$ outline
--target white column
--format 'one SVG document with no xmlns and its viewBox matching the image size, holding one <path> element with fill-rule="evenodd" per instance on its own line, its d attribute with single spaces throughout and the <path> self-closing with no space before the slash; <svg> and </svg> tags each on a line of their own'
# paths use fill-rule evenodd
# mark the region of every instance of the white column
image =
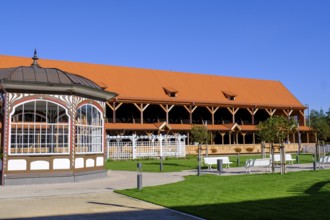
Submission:
<svg viewBox="0 0 330 220">
<path fill-rule="evenodd" d="M 162 147 L 163 149 L 162 142 L 164 139 L 162 135 L 163 134 L 161 134 L 157 136 L 157 138 L 159 141 L 160 153 L 160 157 L 164 156 L 163 155 L 163 151 Z"/>
<path fill-rule="evenodd" d="M 136 134 L 133 134 L 131 138 L 132 144 L 132 155 L 133 159 L 136 159 L 136 141 L 138 140 L 138 136 L 137 138 Z"/>
</svg>

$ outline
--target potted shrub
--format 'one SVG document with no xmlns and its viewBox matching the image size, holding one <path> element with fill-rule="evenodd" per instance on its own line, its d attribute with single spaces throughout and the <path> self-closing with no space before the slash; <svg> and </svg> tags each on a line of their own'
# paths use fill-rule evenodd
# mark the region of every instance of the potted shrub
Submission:
<svg viewBox="0 0 330 220">
<path fill-rule="evenodd" d="M 252 147 L 247 147 L 245 150 L 249 153 L 253 152 L 254 150 L 254 148 Z"/>
</svg>

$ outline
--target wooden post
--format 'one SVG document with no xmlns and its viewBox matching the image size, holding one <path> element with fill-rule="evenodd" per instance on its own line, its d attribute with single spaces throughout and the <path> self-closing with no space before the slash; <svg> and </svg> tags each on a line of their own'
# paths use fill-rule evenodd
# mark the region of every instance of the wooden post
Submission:
<svg viewBox="0 0 330 220">
<path fill-rule="evenodd" d="M 116 102 L 113 102 L 111 106 L 110 103 L 106 102 L 106 103 L 108 106 L 113 112 L 113 123 L 116 123 L 116 113 L 117 109 L 124 103 L 118 103 L 117 107 L 116 104 Z"/>
<path fill-rule="evenodd" d="M 228 111 L 232 114 L 232 123 L 235 123 L 235 115 L 239 109 L 237 106 L 237 108 L 233 107 L 227 107 Z"/>
<path fill-rule="evenodd" d="M 272 117 L 276 111 L 276 109 L 265 109 L 267 113 L 268 113 L 270 117 Z"/>
<path fill-rule="evenodd" d="M 211 114 L 212 116 L 212 125 L 214 125 L 215 124 L 214 119 L 214 115 L 219 108 L 220 107 L 214 107 L 212 106 L 211 108 L 207 106 L 206 107 Z"/>
<path fill-rule="evenodd" d="M 245 137 L 247 133 L 245 132 L 241 132 L 241 133 L 243 137 L 243 143 L 245 146 Z"/>
<path fill-rule="evenodd" d="M 247 109 L 251 115 L 251 119 L 252 125 L 255 125 L 255 115 L 258 110 L 258 108 L 251 108 L 253 109 L 248 108 Z"/>
<path fill-rule="evenodd" d="M 293 111 L 292 109 L 287 110 L 283 109 L 284 114 L 289 118 Z"/>
<path fill-rule="evenodd" d="M 222 137 L 222 145 L 224 145 L 225 141 L 224 143 L 224 139 L 225 133 L 223 132 L 219 132 L 219 133 Z"/>
<path fill-rule="evenodd" d="M 309 138 L 309 132 L 306 132 L 307 143 L 310 143 Z"/>
<path fill-rule="evenodd" d="M 147 108 L 150 104 L 146 104 L 145 107 L 143 103 L 140 103 L 140 107 L 138 104 L 134 103 L 133 103 L 140 112 L 140 114 L 141 122 L 139 123 L 143 124 L 143 119 L 144 121 L 143 117 L 143 113 Z"/>
<path fill-rule="evenodd" d="M 167 103 L 164 107 L 162 104 L 159 104 L 161 108 L 165 111 L 166 115 L 166 123 L 169 123 L 169 113 L 173 108 L 175 105 L 171 105 L 170 108 L 168 104 Z"/>
<path fill-rule="evenodd" d="M 231 132 L 229 132 L 229 145 L 231 145 Z"/>
<path fill-rule="evenodd" d="M 198 106 L 194 106 L 194 108 L 191 104 L 188 108 L 185 104 L 184 107 L 188 112 L 190 116 L 190 124 L 192 124 L 192 115 L 194 111 L 195 111 Z"/>
</svg>

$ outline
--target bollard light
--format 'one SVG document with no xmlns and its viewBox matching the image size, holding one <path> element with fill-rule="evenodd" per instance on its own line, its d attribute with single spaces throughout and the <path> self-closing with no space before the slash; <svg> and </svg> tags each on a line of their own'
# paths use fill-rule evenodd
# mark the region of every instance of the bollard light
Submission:
<svg viewBox="0 0 330 220">
<path fill-rule="evenodd" d="M 163 172 L 163 157 L 161 155 L 160 160 L 160 172 Z"/>
<path fill-rule="evenodd" d="M 218 159 L 217 162 L 217 170 L 219 174 L 220 176 L 223 171 L 223 160 L 222 159 Z"/>
<path fill-rule="evenodd" d="M 141 163 L 137 163 L 137 188 L 138 190 L 142 190 L 142 165 Z"/>
</svg>

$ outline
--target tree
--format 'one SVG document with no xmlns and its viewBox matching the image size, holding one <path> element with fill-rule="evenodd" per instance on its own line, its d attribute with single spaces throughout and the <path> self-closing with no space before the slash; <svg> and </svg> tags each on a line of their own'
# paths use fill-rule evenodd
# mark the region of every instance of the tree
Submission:
<svg viewBox="0 0 330 220">
<path fill-rule="evenodd" d="M 200 176 L 201 170 L 201 145 L 204 144 L 208 143 L 210 136 L 207 130 L 207 127 L 202 125 L 196 125 L 192 127 L 191 131 L 192 139 L 193 141 L 198 143 L 198 176 Z"/>
<path fill-rule="evenodd" d="M 315 155 L 317 162 L 319 159 L 319 142 L 322 141 L 327 141 L 330 136 L 330 128 L 329 124 L 330 120 L 329 121 L 330 111 L 326 113 L 328 114 L 326 115 L 323 111 L 323 110 L 318 111 L 316 110 L 312 110 L 310 114 L 311 126 L 311 127 L 313 131 L 316 135 L 316 144 Z"/>
<path fill-rule="evenodd" d="M 191 130 L 192 139 L 194 142 L 198 142 L 198 144 L 205 144 L 209 142 L 210 136 L 208 131 L 206 127 L 207 126 L 201 125 L 194 125 Z"/>
<path fill-rule="evenodd" d="M 274 143 L 278 143 L 280 144 L 282 161 L 283 161 L 285 155 L 284 154 L 284 144 L 283 144 L 286 139 L 291 131 L 296 127 L 294 120 L 281 116 L 276 116 L 269 118 L 265 121 L 260 123 L 257 127 L 258 131 L 258 135 L 260 136 L 261 140 L 270 143 L 270 149 L 271 153 L 272 161 L 274 161 Z M 281 164 L 281 173 L 285 173 L 285 164 Z M 272 172 L 274 172 L 274 163 L 272 163 Z"/>
</svg>

